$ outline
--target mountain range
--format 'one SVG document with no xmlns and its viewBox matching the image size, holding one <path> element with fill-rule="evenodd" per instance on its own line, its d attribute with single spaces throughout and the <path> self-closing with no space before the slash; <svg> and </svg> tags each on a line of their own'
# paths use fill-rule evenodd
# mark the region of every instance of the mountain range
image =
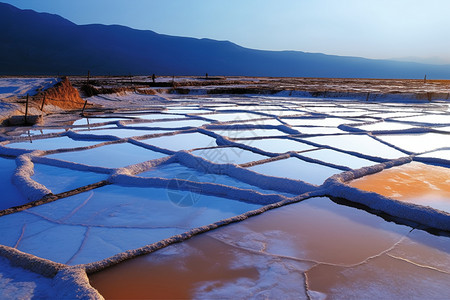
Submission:
<svg viewBox="0 0 450 300">
<path fill-rule="evenodd" d="M 0 3 L 0 75 L 78 75 L 87 74 L 88 70 L 94 75 L 146 75 L 150 74 L 165 75 L 226 75 L 292 77 L 385 78 L 424 78 L 425 74 L 431 79 L 450 79 L 450 65 L 436 65 L 386 60 L 381 60 L 329 55 L 296 51 L 268 51 L 245 48 L 228 41 L 170 36 L 156 33 L 149 30 L 139 30 L 117 25 L 77 25 L 57 15 L 36 12 L 31 10 L 22 10 L 8 4 Z"/>
</svg>

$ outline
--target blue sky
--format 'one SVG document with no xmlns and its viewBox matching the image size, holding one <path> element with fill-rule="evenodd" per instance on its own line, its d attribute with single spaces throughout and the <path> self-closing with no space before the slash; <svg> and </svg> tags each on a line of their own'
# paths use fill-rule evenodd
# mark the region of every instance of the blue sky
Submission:
<svg viewBox="0 0 450 300">
<path fill-rule="evenodd" d="M 119 24 L 138 29 L 150 30 L 171 35 L 228 40 L 249 48 L 272 50 L 297 50 L 301 51 L 372 58 L 407 58 L 411 60 L 441 63 L 450 63 L 450 41 L 448 37 L 450 30 L 450 1 L 445 0 L 271 0 L 144 0 L 0 0 L 23 9 L 32 9 L 37 11 L 58 14 L 77 24 Z"/>
</svg>

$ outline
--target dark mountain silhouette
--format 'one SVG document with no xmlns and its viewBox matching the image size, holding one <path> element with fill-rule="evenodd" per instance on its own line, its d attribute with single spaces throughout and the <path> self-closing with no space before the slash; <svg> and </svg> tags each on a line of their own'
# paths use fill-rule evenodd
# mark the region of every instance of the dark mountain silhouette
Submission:
<svg viewBox="0 0 450 300">
<path fill-rule="evenodd" d="M 221 41 L 170 36 L 148 31 L 137 30 L 122 26 L 90 25 L 77 25 L 59 16 L 27 10 L 22 10 L 0 2 L 0 75 L 27 75 L 86 74 L 89 69 L 91 74 L 104 75 L 150 74 L 155 73 L 159 75 L 202 75 L 206 73 L 213 75 L 325 77 L 408 78 L 423 78 L 426 73 L 428 78 L 450 78 L 450 65 L 443 66 L 383 60 L 376 60 L 353 57 L 346 57 L 294 51 L 267 51 L 248 49 L 226 41 Z"/>
</svg>

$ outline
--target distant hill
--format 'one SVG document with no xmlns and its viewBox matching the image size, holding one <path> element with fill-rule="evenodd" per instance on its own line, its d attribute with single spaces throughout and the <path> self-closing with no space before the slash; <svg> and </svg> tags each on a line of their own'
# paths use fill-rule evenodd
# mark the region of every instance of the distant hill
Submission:
<svg viewBox="0 0 450 300">
<path fill-rule="evenodd" d="M 429 79 L 450 79 L 450 66 L 435 65 L 328 55 L 295 51 L 267 51 L 248 49 L 227 41 L 221 41 L 170 36 L 115 25 L 77 25 L 59 16 L 27 10 L 21 10 L 8 4 L 0 3 L 0 75 L 54 75 L 58 74 L 65 75 L 86 74 L 88 70 L 97 75 L 155 74 L 160 75 L 226 75 L 300 77 L 423 78 L 426 73 Z"/>
</svg>

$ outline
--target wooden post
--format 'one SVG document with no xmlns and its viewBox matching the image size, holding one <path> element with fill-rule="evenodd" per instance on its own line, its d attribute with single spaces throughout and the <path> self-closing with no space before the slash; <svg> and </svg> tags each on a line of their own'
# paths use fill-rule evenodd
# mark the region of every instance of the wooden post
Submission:
<svg viewBox="0 0 450 300">
<path fill-rule="evenodd" d="M 366 97 L 366 101 L 368 101 L 370 96 L 370 92 L 368 92 Z"/>
<path fill-rule="evenodd" d="M 81 115 L 84 115 L 84 111 L 87 104 L 87 100 L 85 100 L 85 102 L 83 106 Z"/>
<path fill-rule="evenodd" d="M 44 93 L 43 99 L 40 110 L 43 111 L 44 104 L 45 104 L 46 95 Z"/>
<path fill-rule="evenodd" d="M 27 123 L 28 108 L 29 102 L 29 94 L 27 94 L 26 104 L 25 117 L 25 123 Z"/>
<path fill-rule="evenodd" d="M 426 75 L 425 73 L 424 79 L 424 83 L 426 83 Z"/>
<path fill-rule="evenodd" d="M 87 84 L 89 84 L 90 80 L 90 70 L 88 70 L 87 79 Z"/>
</svg>

